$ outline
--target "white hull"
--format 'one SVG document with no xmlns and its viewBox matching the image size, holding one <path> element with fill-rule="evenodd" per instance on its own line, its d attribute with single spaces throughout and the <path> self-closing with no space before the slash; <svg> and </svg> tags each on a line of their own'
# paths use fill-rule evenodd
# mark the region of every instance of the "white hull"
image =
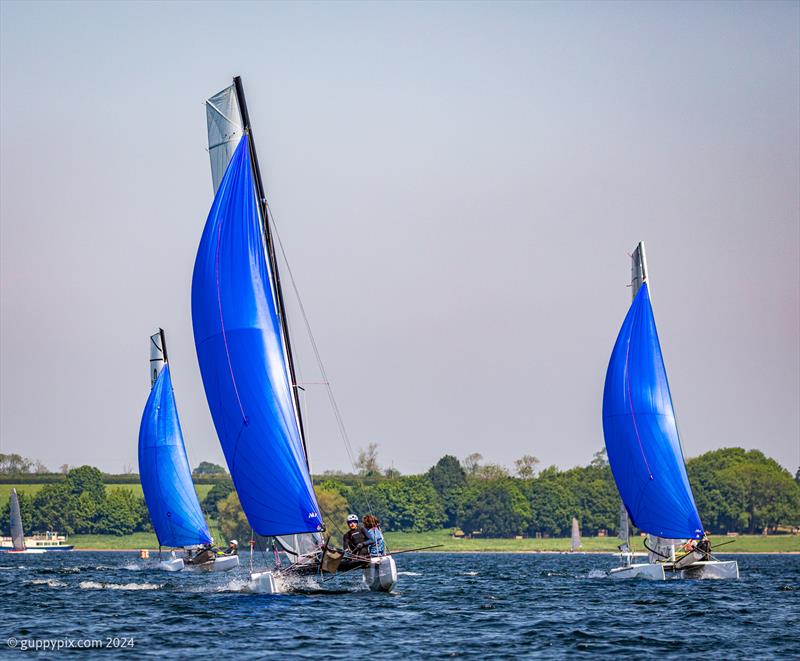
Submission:
<svg viewBox="0 0 800 661">
<path fill-rule="evenodd" d="M 669 563 L 643 564 L 636 564 L 615 568 L 609 571 L 609 577 L 615 579 L 642 578 L 652 580 L 683 579 L 739 579 L 738 565 L 737 561 L 698 561 L 685 568 L 681 568 Z"/>
<path fill-rule="evenodd" d="M 390 556 L 383 556 L 371 558 L 369 566 L 364 568 L 364 579 L 370 590 L 377 591 L 390 592 L 397 582 L 397 571 L 394 559 Z"/>
<path fill-rule="evenodd" d="M 184 563 L 183 559 L 174 557 L 168 560 L 159 562 L 157 566 L 158 569 L 163 571 L 174 572 L 181 571 L 184 567 Z"/>
<path fill-rule="evenodd" d="M 268 572 L 252 573 L 250 577 L 250 581 L 248 586 L 251 592 L 262 594 L 274 594 L 278 592 L 272 572 Z"/>
<path fill-rule="evenodd" d="M 610 578 L 619 579 L 632 579 L 632 578 L 663 581 L 665 578 L 664 566 L 657 564 L 632 564 L 625 566 L 611 569 L 608 574 Z"/>
<path fill-rule="evenodd" d="M 226 556 L 216 556 L 213 561 L 196 566 L 198 570 L 214 572 L 224 572 L 232 570 L 239 566 L 239 559 L 238 555 L 228 555 Z"/>
<path fill-rule="evenodd" d="M 14 550 L 12 549 L 4 549 L 2 550 L 8 553 L 19 554 L 42 554 L 46 552 L 45 550 L 37 549 Z"/>
</svg>

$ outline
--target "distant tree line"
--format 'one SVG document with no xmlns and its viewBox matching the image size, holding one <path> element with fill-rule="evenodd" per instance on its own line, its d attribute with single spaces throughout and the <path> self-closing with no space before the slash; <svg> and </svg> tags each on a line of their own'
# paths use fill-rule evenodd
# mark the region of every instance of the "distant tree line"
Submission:
<svg viewBox="0 0 800 661">
<path fill-rule="evenodd" d="M 38 492 L 31 496 L 25 493 L 24 488 L 17 488 L 23 526 L 26 533 L 52 531 L 70 534 L 108 534 L 121 535 L 139 531 L 152 530 L 144 499 L 126 488 L 106 488 L 103 475 L 96 467 L 82 466 L 68 471 L 64 480 L 45 484 Z M 5 504 L 2 525 L 5 534 L 10 530 L 10 514 L 9 505 Z"/>
<path fill-rule="evenodd" d="M 448 527 L 489 537 L 532 536 L 569 536 L 573 516 L 577 518 L 584 534 L 617 533 L 619 497 L 604 451 L 596 454 L 587 466 L 561 470 L 553 466 L 538 470 L 538 460 L 529 454 L 515 461 L 513 474 L 503 466 L 484 462 L 480 454 L 472 454 L 462 460 L 448 454 L 422 475 L 402 476 L 394 469 L 382 470 L 378 462 L 377 446 L 373 445 L 358 454 L 357 474 L 329 472 L 314 479 L 318 502 L 330 532 L 341 531 L 348 512 L 378 514 L 386 531 L 423 531 Z M 687 460 L 687 470 L 703 523 L 712 533 L 776 531 L 779 526 L 800 526 L 800 471 L 794 476 L 760 451 L 724 448 Z M 61 532 L 123 534 L 151 529 L 144 499 L 127 489 L 105 488 L 106 477 L 96 468 L 84 466 L 69 470 L 59 481 L 47 484 L 31 498 L 18 488 L 25 531 L 57 530 Z M 221 467 L 203 461 L 193 473 L 196 481 L 213 476 L 213 486 L 201 503 L 204 513 L 226 538 L 248 538 L 251 532 L 230 478 Z M 7 504 L 2 523 L 5 533 L 9 529 Z"/>
</svg>

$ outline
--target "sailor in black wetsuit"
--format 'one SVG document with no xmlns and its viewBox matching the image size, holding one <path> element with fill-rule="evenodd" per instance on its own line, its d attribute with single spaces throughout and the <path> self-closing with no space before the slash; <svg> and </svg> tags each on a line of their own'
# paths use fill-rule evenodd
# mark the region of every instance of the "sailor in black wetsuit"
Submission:
<svg viewBox="0 0 800 661">
<path fill-rule="evenodd" d="M 366 555 L 366 548 L 369 541 L 369 538 L 365 529 L 359 525 L 359 521 L 358 516 L 354 514 L 350 514 L 347 518 L 348 530 L 343 537 L 343 547 L 344 551 L 353 555 Z"/>
</svg>

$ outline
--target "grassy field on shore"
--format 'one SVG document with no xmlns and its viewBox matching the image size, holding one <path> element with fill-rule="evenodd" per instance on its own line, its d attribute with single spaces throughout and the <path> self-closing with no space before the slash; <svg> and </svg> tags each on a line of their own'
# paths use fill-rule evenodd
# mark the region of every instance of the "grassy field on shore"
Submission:
<svg viewBox="0 0 800 661">
<path fill-rule="evenodd" d="M 438 530 L 421 533 L 385 533 L 387 544 L 392 550 L 412 549 L 440 544 L 443 546 L 430 550 L 442 552 L 515 552 L 538 551 L 569 551 L 571 542 L 570 538 L 520 539 L 475 538 L 471 539 L 453 538 L 448 530 Z M 735 539 L 736 541 L 719 548 L 720 552 L 741 553 L 776 552 L 800 552 L 800 536 L 782 535 L 765 536 L 759 535 L 741 535 L 735 538 L 712 537 L 712 545 L 721 544 Z M 616 552 L 619 541 L 616 537 L 583 537 L 581 550 L 592 552 Z M 644 551 L 643 538 L 637 537 L 630 540 L 635 551 Z"/>
<path fill-rule="evenodd" d="M 546 551 L 568 551 L 570 547 L 570 538 L 524 539 L 491 539 L 487 538 L 459 539 L 451 537 L 449 529 L 420 533 L 385 533 L 387 544 L 391 550 L 413 549 L 441 544 L 443 546 L 430 550 L 434 552 L 523 552 Z M 735 538 L 714 537 L 711 543 L 720 544 L 735 539 L 736 541 L 719 548 L 720 552 L 733 553 L 800 552 L 800 536 L 780 535 L 769 536 L 755 535 L 741 535 Z M 130 549 L 155 549 L 159 546 L 154 533 L 135 533 L 123 536 L 101 535 L 73 535 L 68 539 L 78 550 L 83 548 L 115 550 Z M 616 552 L 618 540 L 614 537 L 583 537 L 581 551 L 596 552 Z M 631 541 L 637 551 L 644 551 L 641 538 L 635 538 Z M 221 535 L 215 529 L 211 532 L 218 544 L 223 542 Z"/>
</svg>

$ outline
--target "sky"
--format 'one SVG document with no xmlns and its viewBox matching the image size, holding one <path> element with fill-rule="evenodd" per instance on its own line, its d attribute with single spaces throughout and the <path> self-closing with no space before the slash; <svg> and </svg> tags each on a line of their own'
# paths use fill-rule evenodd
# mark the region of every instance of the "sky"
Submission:
<svg viewBox="0 0 800 661">
<path fill-rule="evenodd" d="M 191 463 L 224 461 L 203 393 L 191 328 L 190 287 L 195 252 L 212 199 L 203 100 L 243 76 L 267 195 L 354 449 L 377 443 L 380 462 L 406 473 L 423 472 L 444 454 L 482 453 L 484 460 L 509 466 L 524 453 L 563 468 L 586 464 L 603 445 L 601 406 L 605 372 L 614 341 L 630 302 L 630 253 L 640 239 L 646 241 L 654 309 L 686 456 L 725 446 L 758 448 L 794 472 L 800 464 L 800 8 L 799 2 L 620 3 L 142 3 L 5 2 L 0 9 L 0 453 L 18 452 L 51 466 L 91 464 L 113 473 L 136 467 L 138 427 L 148 391 L 148 336 L 161 325 L 167 334 L 176 397 Z M 303 382 L 311 464 L 315 472 L 350 468 L 296 308 L 290 300 L 290 322 Z"/>
</svg>

